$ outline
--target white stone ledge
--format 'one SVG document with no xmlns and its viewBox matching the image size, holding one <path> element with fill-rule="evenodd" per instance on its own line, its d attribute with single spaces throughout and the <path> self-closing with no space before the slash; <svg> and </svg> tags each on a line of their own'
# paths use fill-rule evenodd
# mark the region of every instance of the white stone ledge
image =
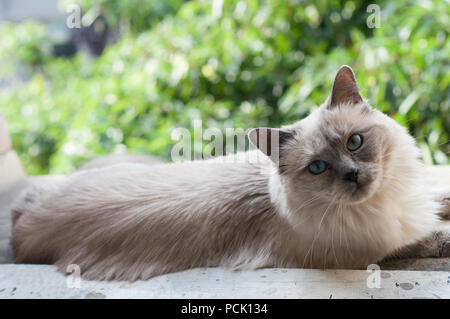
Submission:
<svg viewBox="0 0 450 319">
<path fill-rule="evenodd" d="M 254 271 L 235 272 L 217 268 L 200 268 L 156 277 L 146 281 L 138 281 L 133 283 L 89 281 L 81 280 L 79 288 L 68 288 L 68 281 L 76 282 L 55 271 L 55 266 L 39 265 L 16 265 L 6 264 L 0 266 L 0 298 L 191 298 L 292 298 L 450 298 L 450 272 L 394 271 L 380 271 L 380 288 L 367 288 L 367 278 L 372 274 L 365 271 L 355 270 L 321 270 L 299 269 L 265 269 Z"/>
</svg>

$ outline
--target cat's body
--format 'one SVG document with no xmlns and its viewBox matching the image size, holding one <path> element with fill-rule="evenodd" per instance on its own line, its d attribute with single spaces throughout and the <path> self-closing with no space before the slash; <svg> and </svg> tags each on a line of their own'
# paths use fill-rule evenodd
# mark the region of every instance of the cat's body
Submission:
<svg viewBox="0 0 450 319">
<path fill-rule="evenodd" d="M 280 131 L 279 159 L 264 155 L 258 150 L 205 161 L 150 165 L 128 163 L 79 171 L 56 183 L 30 189 L 13 207 L 13 229 L 12 242 L 16 262 L 55 263 L 63 273 L 69 264 L 79 264 L 83 277 L 90 279 L 112 279 L 135 280 L 200 266 L 222 266 L 237 269 L 268 267 L 362 268 L 430 235 L 437 228 L 439 204 L 434 201 L 431 193 L 425 190 L 421 173 L 423 169 L 414 141 L 402 127 L 361 100 L 351 103 L 334 94 L 327 102 L 305 119 Z M 357 152 L 341 151 L 340 138 L 356 131 L 360 133 L 366 144 Z M 304 170 L 318 155 L 331 166 L 316 175 Z M 261 150 L 262 139 L 258 131 L 249 137 Z M 348 165 L 358 166 L 359 176 L 348 176 Z M 344 102 L 333 108 L 333 98 Z M 310 142 L 299 144 L 302 139 Z"/>
<path fill-rule="evenodd" d="M 107 279 L 137 279 L 198 266 L 237 266 L 249 263 L 256 267 L 269 266 L 269 250 L 273 249 L 274 236 L 287 229 L 270 204 L 268 189 L 268 174 L 260 174 L 259 165 L 211 160 L 204 162 L 192 162 L 151 166 L 139 164 L 119 164 L 103 168 L 77 172 L 58 183 L 29 191 L 22 205 L 14 210 L 29 212 L 29 216 L 20 216 L 15 228 L 12 243 L 17 253 L 16 262 L 47 263 L 57 263 L 63 271 L 68 264 L 78 264 L 86 278 Z M 34 232 L 32 237 L 25 236 L 25 232 Z"/>
</svg>

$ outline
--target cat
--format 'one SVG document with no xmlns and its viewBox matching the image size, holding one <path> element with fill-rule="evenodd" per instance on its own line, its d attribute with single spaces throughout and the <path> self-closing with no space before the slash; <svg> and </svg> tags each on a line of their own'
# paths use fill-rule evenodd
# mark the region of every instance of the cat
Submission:
<svg viewBox="0 0 450 319">
<path fill-rule="evenodd" d="M 12 209 L 13 226 L 11 240 L 16 263 L 54 263 L 63 273 L 70 264 L 78 264 L 83 278 L 99 280 L 137 280 L 196 267 L 226 267 L 234 269 L 253 269 L 267 267 L 292 267 L 362 269 L 438 233 L 447 241 L 450 237 L 447 229 L 441 227 L 439 214 L 449 208 L 434 199 L 433 194 L 424 187 L 422 176 L 424 168 L 419 159 L 420 154 L 414 140 L 401 125 L 369 105 L 360 95 L 353 71 L 346 65 L 337 71 L 330 96 L 324 103 L 299 122 L 280 128 L 258 128 L 250 131 L 247 136 L 257 149 L 202 161 L 145 165 L 141 163 L 121 163 L 80 170 L 56 182 L 37 186 L 27 190 L 15 203 Z"/>
<path fill-rule="evenodd" d="M 108 155 L 94 159 L 82 165 L 77 169 L 78 171 L 109 166 L 120 163 L 137 163 L 149 165 L 153 165 L 163 163 L 163 161 L 157 158 L 151 156 L 145 155 L 139 155 L 117 154 Z"/>
</svg>

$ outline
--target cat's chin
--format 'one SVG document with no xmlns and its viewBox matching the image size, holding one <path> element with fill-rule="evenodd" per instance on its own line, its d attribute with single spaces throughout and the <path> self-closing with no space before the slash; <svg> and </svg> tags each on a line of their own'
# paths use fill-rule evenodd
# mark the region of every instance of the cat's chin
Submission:
<svg viewBox="0 0 450 319">
<path fill-rule="evenodd" d="M 358 184 L 353 187 L 353 189 L 346 192 L 344 196 L 343 195 L 340 201 L 342 204 L 353 205 L 360 204 L 368 200 L 373 196 L 375 192 L 372 186 L 369 182 L 369 184 Z"/>
</svg>

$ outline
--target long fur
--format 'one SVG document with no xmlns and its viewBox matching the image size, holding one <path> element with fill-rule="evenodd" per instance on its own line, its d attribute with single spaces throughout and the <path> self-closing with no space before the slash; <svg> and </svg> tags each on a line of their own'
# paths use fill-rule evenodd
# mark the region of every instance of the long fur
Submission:
<svg viewBox="0 0 450 319">
<path fill-rule="evenodd" d="M 69 264 L 79 264 L 84 279 L 129 280 L 146 279 L 156 275 L 202 266 L 212 267 L 221 266 L 236 269 L 251 269 L 265 267 L 360 268 L 364 268 L 403 247 L 430 235 L 437 225 L 439 206 L 423 186 L 423 169 L 414 140 L 401 126 L 363 101 L 331 108 L 329 100 L 304 120 L 284 128 L 294 136 L 280 147 L 280 163 L 274 162 L 258 150 L 204 161 L 149 165 L 136 163 L 120 164 L 77 171 L 58 182 L 29 188 L 12 208 L 13 228 L 11 240 L 16 263 L 53 263 L 64 273 Z M 322 176 L 314 176 L 305 170 L 305 166 L 319 152 L 331 158 L 347 156 L 334 141 L 346 133 L 371 128 L 366 141 L 367 147 L 361 157 L 370 186 L 358 200 L 347 199 L 345 189 L 331 170 Z"/>
</svg>

